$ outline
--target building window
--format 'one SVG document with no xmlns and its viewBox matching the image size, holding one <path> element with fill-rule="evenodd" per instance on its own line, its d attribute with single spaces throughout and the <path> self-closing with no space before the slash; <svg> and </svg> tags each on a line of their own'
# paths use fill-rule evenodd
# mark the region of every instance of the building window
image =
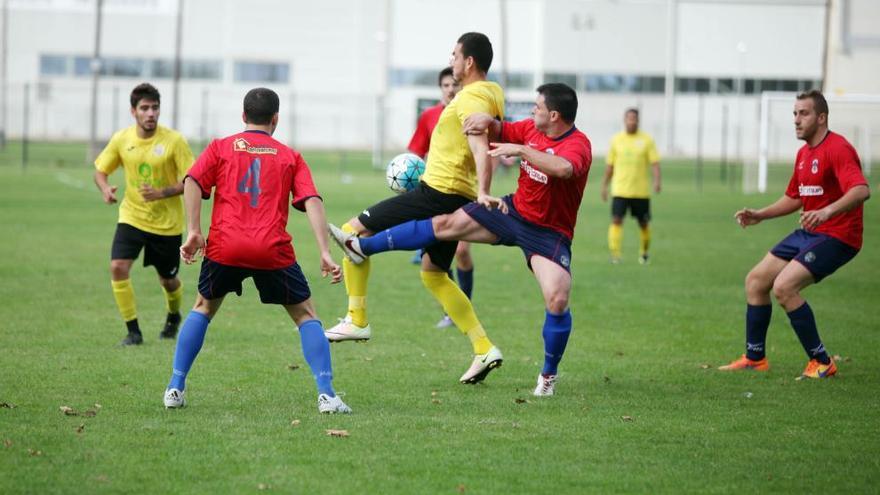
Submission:
<svg viewBox="0 0 880 495">
<path fill-rule="evenodd" d="M 45 76 L 63 76 L 67 74 L 68 70 L 68 61 L 69 57 L 58 55 L 40 55 L 40 75 Z"/>
<path fill-rule="evenodd" d="M 419 69 L 391 69 L 389 73 L 389 84 L 394 87 L 429 86 L 437 86 L 439 71 Z"/>
<path fill-rule="evenodd" d="M 133 58 L 102 58 L 101 74 L 107 76 L 141 78 L 144 74 L 144 69 L 145 65 L 144 60 Z"/>
<path fill-rule="evenodd" d="M 222 62 L 215 60 L 181 60 L 181 78 L 189 79 L 218 80 L 222 79 Z M 150 72 L 152 77 L 163 78 L 172 78 L 174 75 L 174 61 L 170 59 L 155 59 L 150 62 L 151 71 Z"/>
<path fill-rule="evenodd" d="M 236 82 L 272 82 L 287 83 L 289 79 L 289 64 L 283 63 L 240 62 L 235 62 L 234 71 L 234 77 Z"/>
<path fill-rule="evenodd" d="M 578 87 L 577 81 L 577 77 L 575 74 L 555 73 L 544 73 L 544 83 L 561 83 L 565 84 L 574 89 Z"/>
</svg>

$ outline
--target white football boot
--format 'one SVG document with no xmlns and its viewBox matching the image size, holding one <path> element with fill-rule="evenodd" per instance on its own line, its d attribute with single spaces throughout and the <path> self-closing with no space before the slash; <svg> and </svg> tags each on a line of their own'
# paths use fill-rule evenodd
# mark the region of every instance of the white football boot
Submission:
<svg viewBox="0 0 880 495">
<path fill-rule="evenodd" d="M 186 406 L 185 393 L 186 392 L 173 388 L 171 389 L 167 389 L 164 395 L 164 404 L 165 408 L 181 408 Z"/>
<path fill-rule="evenodd" d="M 326 394 L 319 394 L 318 399 L 318 408 L 320 413 L 325 414 L 351 414 L 352 412 L 351 408 L 344 403 L 338 395 L 333 397 Z"/>
<path fill-rule="evenodd" d="M 493 345 L 490 350 L 485 354 L 475 355 L 474 359 L 470 367 L 460 378 L 460 382 L 464 384 L 475 384 L 485 379 L 491 370 L 495 368 L 500 367 L 503 361 L 503 357 L 501 351 Z"/>
<path fill-rule="evenodd" d="M 354 264 L 360 264 L 368 257 L 361 252 L 359 242 L 358 236 L 352 233 L 348 233 L 332 224 L 328 224 L 329 233 L 332 238 L 343 251 L 346 257 Z"/>
<path fill-rule="evenodd" d="M 557 375 L 547 375 L 539 374 L 537 381 L 537 385 L 532 394 L 537 397 L 553 396 L 555 392 L 555 384 L 557 380 Z"/>
<path fill-rule="evenodd" d="M 435 327 L 439 329 L 443 329 L 448 328 L 454 326 L 454 323 L 448 315 L 444 315 L 436 324 Z"/>
<path fill-rule="evenodd" d="M 325 330 L 325 335 L 329 342 L 340 342 L 349 340 L 358 341 L 368 341 L 371 337 L 371 328 L 369 324 L 363 327 L 361 327 L 353 323 L 350 314 L 344 318 L 340 318 L 338 324 L 330 328 Z"/>
</svg>

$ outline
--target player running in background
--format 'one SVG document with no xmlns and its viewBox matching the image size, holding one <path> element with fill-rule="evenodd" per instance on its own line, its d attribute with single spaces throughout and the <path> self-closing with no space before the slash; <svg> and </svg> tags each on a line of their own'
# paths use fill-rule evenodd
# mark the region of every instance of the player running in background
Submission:
<svg viewBox="0 0 880 495">
<path fill-rule="evenodd" d="M 651 237 L 650 226 L 650 193 L 649 166 L 653 176 L 653 191 L 659 194 L 661 187 L 660 158 L 652 137 L 639 129 L 639 113 L 637 109 L 631 108 L 626 110 L 624 117 L 625 130 L 613 136 L 606 160 L 607 166 L 601 188 L 601 199 L 607 202 L 609 181 L 612 188 L 612 206 L 611 211 L 612 221 L 609 227 L 608 240 L 612 263 L 619 263 L 621 259 L 621 250 L 623 235 L 623 219 L 628 210 L 638 220 L 640 231 L 640 250 L 639 263 L 646 265 L 649 261 L 648 251 Z"/>
<path fill-rule="evenodd" d="M 545 303 L 545 321 L 543 327 L 545 361 L 534 392 L 536 396 L 554 395 L 558 365 L 565 350 L 572 327 L 569 300 L 571 285 L 571 241 L 592 158 L 590 140 L 574 126 L 577 109 L 576 91 L 565 85 L 556 83 L 539 86 L 532 118 L 514 123 L 503 123 L 485 114 L 474 114 L 467 120 L 464 131 L 481 136 L 489 128 L 506 143 L 491 143 L 490 156 L 518 156 L 521 160 L 517 191 L 499 201 L 503 207 L 496 209 L 486 208 L 484 203 L 472 202 L 450 214 L 404 223 L 369 237 L 360 238 L 333 228 L 334 238 L 352 261 L 359 262 L 374 254 L 391 250 L 405 250 L 431 246 L 438 242 L 465 240 L 478 243 L 517 246 L 521 248 L 542 292 Z"/>
<path fill-rule="evenodd" d="M 806 142 L 797 153 L 793 174 L 784 195 L 774 203 L 759 210 L 745 208 L 735 213 L 735 219 L 743 228 L 757 224 L 764 220 L 787 215 L 800 209 L 800 228 L 782 240 L 750 271 L 745 280 L 747 301 L 746 322 L 746 353 L 732 363 L 718 368 L 724 371 L 752 370 L 765 371 L 770 368 L 765 353 L 765 341 L 771 317 L 770 290 L 784 310 L 808 357 L 808 364 L 798 379 L 830 377 L 837 372 L 837 368 L 821 341 L 812 309 L 800 294 L 802 290 L 830 275 L 853 258 L 862 247 L 863 203 L 871 195 L 857 153 L 846 139 L 828 129 L 828 105 L 820 91 L 814 90 L 798 95 L 794 108 L 794 121 L 797 137 Z"/>
<path fill-rule="evenodd" d="M 441 91 L 441 102 L 427 109 L 420 115 L 416 128 L 408 146 L 409 151 L 425 159 L 427 158 L 432 133 L 444 108 L 455 96 L 460 89 L 460 86 L 453 76 L 453 72 L 450 66 L 440 71 L 438 78 L 438 85 Z M 456 267 L 456 276 L 458 284 L 467 297 L 471 300 L 473 288 L 473 275 L 474 267 L 469 243 L 462 241 L 457 246 L 455 255 Z M 453 325 L 451 318 L 445 314 L 436 325 L 437 328 L 446 328 Z M 414 264 L 420 264 L 423 251 L 418 249 L 412 260 Z"/>
<path fill-rule="evenodd" d="M 152 85 L 144 83 L 135 87 L 130 95 L 131 113 L 135 120 L 135 125 L 116 132 L 95 161 L 94 180 L 106 204 L 117 203 L 116 188 L 108 183 L 108 178 L 121 164 L 124 172 L 125 187 L 124 196 L 119 208 L 119 218 L 112 245 L 110 267 L 113 295 L 128 332 L 121 345 L 140 345 L 144 341 L 138 322 L 134 290 L 130 280 L 130 272 L 134 261 L 144 248 L 144 266 L 154 265 L 166 298 L 167 317 L 159 338 L 172 339 L 176 336 L 181 317 L 179 312 L 183 291 L 182 285 L 177 275 L 180 261 L 178 252 L 183 228 L 182 179 L 193 163 L 193 155 L 184 137 L 174 130 L 158 125 L 160 110 L 160 93 Z"/>
<path fill-rule="evenodd" d="M 499 199 L 489 196 L 492 173 L 487 134 L 465 135 L 462 124 L 471 114 L 484 113 L 503 119 L 504 95 L 499 84 L 485 80 L 493 55 L 491 41 L 482 33 L 465 33 L 457 41 L 450 61 L 454 78 L 462 84 L 462 89 L 443 110 L 431 139 L 426 170 L 417 188 L 369 207 L 343 225 L 341 229 L 348 233 L 368 235 L 408 221 L 449 213 L 474 200 L 489 208 L 499 206 Z M 475 383 L 483 380 L 490 371 L 501 364 L 503 358 L 499 349 L 492 344 L 475 314 L 470 300 L 447 275 L 458 243 L 450 241 L 435 244 L 427 248 L 422 258 L 421 277 L 424 285 L 440 303 L 456 325 L 471 341 L 475 356 L 470 367 L 460 378 L 461 383 Z M 349 296 L 348 313 L 337 325 L 327 330 L 327 338 L 332 341 L 367 340 L 372 336 L 366 310 L 367 285 L 370 267 L 369 261 L 359 264 L 343 259 L 347 292 Z"/>
<path fill-rule="evenodd" d="M 193 263 L 198 253 L 207 247 L 202 265 L 195 305 L 183 325 L 173 360 L 173 372 L 163 402 L 167 408 L 183 407 L 185 403 L 185 379 L 203 343 L 209 323 L 219 309 L 226 294 L 233 292 L 241 296 L 243 279 L 252 277 L 264 304 L 281 304 L 299 329 L 303 352 L 317 383 L 319 412 L 324 413 L 347 413 L 352 412 L 333 391 L 331 359 L 322 324 L 317 318 L 309 287 L 298 263 L 287 230 L 289 204 L 306 214 L 320 250 L 320 268 L 323 276 L 332 275 L 332 284 L 341 281 L 341 269 L 330 256 L 323 203 L 314 185 L 309 168 L 300 154 L 271 137 L 278 123 L 279 99 L 277 93 L 265 88 L 257 88 L 248 92 L 243 101 L 245 131 L 210 143 L 185 179 L 185 200 L 188 219 L 188 238 L 179 253 L 186 263 Z M 209 197 L 213 188 L 215 195 L 208 243 L 202 234 L 200 221 L 201 199 Z"/>
</svg>

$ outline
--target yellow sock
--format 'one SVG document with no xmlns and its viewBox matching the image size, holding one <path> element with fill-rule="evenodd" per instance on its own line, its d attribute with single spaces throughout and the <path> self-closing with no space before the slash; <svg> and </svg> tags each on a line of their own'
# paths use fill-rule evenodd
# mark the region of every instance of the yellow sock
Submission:
<svg viewBox="0 0 880 495">
<path fill-rule="evenodd" d="M 113 293 L 117 306 L 122 317 L 125 322 L 133 320 L 137 318 L 135 298 L 133 287 L 129 279 L 112 281 L 111 282 Z"/>
<path fill-rule="evenodd" d="M 167 310 L 169 314 L 175 313 L 179 313 L 181 305 L 183 294 L 183 284 L 181 283 L 177 289 L 173 291 L 169 292 L 163 288 L 165 294 Z"/>
<path fill-rule="evenodd" d="M 645 226 L 644 228 L 640 228 L 640 255 L 644 255 L 647 254 L 650 244 L 651 237 L 650 226 Z"/>
<path fill-rule="evenodd" d="M 351 318 L 353 323 L 358 326 L 363 327 L 368 324 L 366 309 L 367 283 L 369 278 L 370 268 L 370 259 L 368 258 L 358 265 L 345 258 L 342 263 L 346 290 L 349 296 L 348 309 L 348 314 Z M 351 233 L 356 232 L 348 222 L 340 227 L 344 232 Z"/>
<path fill-rule="evenodd" d="M 492 345 L 475 313 L 471 302 L 455 282 L 451 280 L 445 272 L 421 271 L 422 282 L 425 286 L 441 304 L 446 312 L 456 325 L 471 341 L 475 354 L 485 354 L 491 349 Z"/>
<path fill-rule="evenodd" d="M 612 257 L 616 258 L 620 258 L 621 254 L 621 248 L 623 236 L 623 230 L 622 225 L 617 225 L 613 223 L 609 226 L 608 235 L 608 245 Z"/>
</svg>

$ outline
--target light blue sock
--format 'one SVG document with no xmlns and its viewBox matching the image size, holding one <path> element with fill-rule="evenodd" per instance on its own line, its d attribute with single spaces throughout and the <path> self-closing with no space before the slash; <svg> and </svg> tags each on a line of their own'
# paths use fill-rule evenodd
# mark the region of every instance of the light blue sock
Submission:
<svg viewBox="0 0 880 495">
<path fill-rule="evenodd" d="M 428 246 L 436 242 L 431 219 L 414 220 L 403 223 L 386 230 L 377 233 L 369 237 L 363 237 L 359 239 L 361 251 L 367 256 L 392 250 L 414 250 Z"/>
<path fill-rule="evenodd" d="M 332 368 L 329 344 L 325 335 L 322 324 L 319 320 L 308 320 L 299 326 L 303 354 L 315 378 L 319 394 L 326 394 L 332 397 L 336 395 L 332 385 Z"/>
<path fill-rule="evenodd" d="M 173 371 L 168 388 L 175 388 L 181 391 L 185 390 L 185 381 L 188 373 L 203 344 L 205 336 L 210 320 L 207 316 L 196 311 L 190 311 L 181 329 L 177 340 L 175 353 L 173 361 Z"/>
<path fill-rule="evenodd" d="M 556 314 L 546 311 L 546 315 L 545 322 L 542 333 L 544 341 L 545 355 L 545 360 L 542 374 L 549 375 L 555 375 L 557 372 L 557 367 L 563 356 L 572 328 L 572 319 L 570 310 L 566 309 L 564 313 L 560 314 Z"/>
</svg>

